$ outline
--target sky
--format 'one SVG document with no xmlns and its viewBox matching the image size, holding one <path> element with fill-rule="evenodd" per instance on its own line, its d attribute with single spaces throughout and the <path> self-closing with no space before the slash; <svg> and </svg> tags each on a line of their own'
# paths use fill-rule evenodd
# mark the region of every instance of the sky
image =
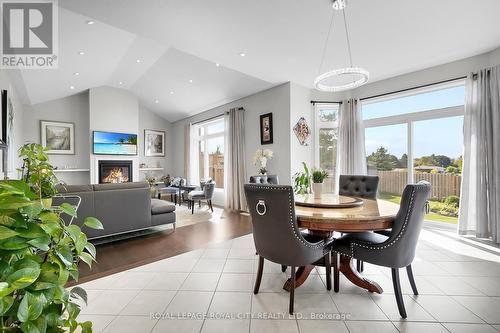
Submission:
<svg viewBox="0 0 500 333">
<path fill-rule="evenodd" d="M 414 122 L 414 156 L 419 157 L 433 154 L 440 155 L 445 155 L 452 158 L 456 158 L 463 154 L 463 116 Z M 363 119 L 370 119 L 426 110 L 460 105 L 464 105 L 465 93 L 464 85 L 436 91 L 363 105 Z M 365 129 L 366 152 L 368 156 L 379 147 L 383 146 L 388 149 L 390 153 L 400 158 L 402 154 L 407 153 L 407 124 L 402 124 L 369 128 Z"/>
<path fill-rule="evenodd" d="M 101 132 L 95 131 L 94 134 L 94 142 L 99 143 L 118 143 L 120 138 L 123 138 L 126 143 L 129 137 L 130 136 L 137 136 L 134 134 L 125 134 L 117 133 Z"/>
</svg>

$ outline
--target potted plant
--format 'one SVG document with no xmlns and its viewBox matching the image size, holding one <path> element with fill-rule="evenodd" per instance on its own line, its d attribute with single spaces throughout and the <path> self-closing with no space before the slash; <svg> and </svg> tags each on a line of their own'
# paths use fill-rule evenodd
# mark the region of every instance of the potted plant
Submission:
<svg viewBox="0 0 500 333">
<path fill-rule="evenodd" d="M 297 194 L 307 194 L 311 192 L 311 177 L 309 169 L 304 161 L 303 163 L 302 161 L 304 171 L 295 173 L 293 178 L 294 180 L 294 192 Z"/>
<path fill-rule="evenodd" d="M 162 177 L 161 180 L 162 182 L 163 180 L 164 185 L 168 187 L 169 186 L 171 185 L 171 177 L 168 173 L 167 175 Z"/>
<path fill-rule="evenodd" d="M 46 170 L 52 170 L 47 161 L 46 150 L 39 145 L 30 144 L 22 148 L 20 153 L 36 164 L 45 167 L 34 168 L 32 163 L 31 174 L 23 180 L 12 180 L 0 181 L 0 332 L 26 332 L 33 333 L 56 332 L 73 332 L 79 327 L 82 333 L 92 332 L 92 322 L 77 322 L 81 306 L 87 299 L 86 292 L 80 287 L 66 289 L 65 285 L 70 278 L 78 280 L 78 266 L 81 260 L 90 266 L 96 257 L 96 249 L 87 239 L 85 233 L 75 224 L 66 224 L 61 216 L 65 214 L 71 217 L 77 216 L 75 207 L 67 203 L 54 207 L 42 203 L 43 195 L 48 195 L 45 189 L 53 190 L 57 186 L 56 177 L 46 177 Z M 94 217 L 86 217 L 83 226 L 96 229 L 102 229 L 102 224 Z"/>
<path fill-rule="evenodd" d="M 313 183 L 312 185 L 314 194 L 314 198 L 321 198 L 321 196 L 323 192 L 323 186 L 324 178 L 325 180 L 328 176 L 328 172 L 320 168 L 317 169 L 313 169 L 312 172 L 312 179 Z"/>
<path fill-rule="evenodd" d="M 37 194 L 45 208 L 49 208 L 52 204 L 52 197 L 58 193 L 57 186 L 63 184 L 57 178 L 53 172 L 54 168 L 48 161 L 48 156 L 45 149 L 40 145 L 33 143 L 26 144 L 20 148 L 19 157 L 23 159 L 23 167 L 18 170 L 22 172 L 22 179 L 26 182 L 33 192 Z"/>
<path fill-rule="evenodd" d="M 268 174 L 267 173 L 267 164 L 268 160 L 272 159 L 273 155 L 273 152 L 269 149 L 257 149 L 257 150 L 254 155 L 254 165 L 259 166 L 259 174 L 264 175 Z"/>
</svg>

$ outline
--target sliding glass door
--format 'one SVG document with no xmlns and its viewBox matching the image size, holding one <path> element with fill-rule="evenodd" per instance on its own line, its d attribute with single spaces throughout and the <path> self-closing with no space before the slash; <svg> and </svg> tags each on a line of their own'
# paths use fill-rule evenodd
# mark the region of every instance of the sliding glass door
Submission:
<svg viewBox="0 0 500 333">
<path fill-rule="evenodd" d="M 447 86 L 435 87 L 431 90 L 410 92 L 402 96 L 393 96 L 389 99 L 368 101 L 363 104 L 363 110 L 368 170 L 369 174 L 377 174 L 380 178 L 379 194 L 381 198 L 398 203 L 405 184 L 426 180 L 432 184 L 431 203 L 431 212 L 425 219 L 442 222 L 457 223 L 461 176 L 463 141 L 462 127 L 463 127 L 464 100 L 465 90 L 462 80 Z"/>
</svg>

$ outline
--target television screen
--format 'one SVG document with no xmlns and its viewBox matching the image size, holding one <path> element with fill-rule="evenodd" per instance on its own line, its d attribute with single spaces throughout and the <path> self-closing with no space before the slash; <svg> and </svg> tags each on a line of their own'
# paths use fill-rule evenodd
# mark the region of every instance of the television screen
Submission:
<svg viewBox="0 0 500 333">
<path fill-rule="evenodd" d="M 137 155 L 137 135 L 135 134 L 116 133 L 93 131 L 93 153 L 103 155 Z"/>
</svg>

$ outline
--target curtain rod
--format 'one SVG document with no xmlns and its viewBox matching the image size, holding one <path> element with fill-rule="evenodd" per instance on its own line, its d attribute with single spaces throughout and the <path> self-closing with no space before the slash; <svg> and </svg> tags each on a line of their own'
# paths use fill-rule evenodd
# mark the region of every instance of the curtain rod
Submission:
<svg viewBox="0 0 500 333">
<path fill-rule="evenodd" d="M 225 112 L 221 114 L 216 115 L 202 120 L 191 123 L 193 125 L 209 121 L 210 120 L 218 118 L 223 116 L 229 113 L 229 112 L 225 111 L 227 112 Z M 242 107 L 238 107 L 237 110 L 244 110 L 244 108 Z"/>
<path fill-rule="evenodd" d="M 461 76 L 463 77 L 459 77 L 445 80 L 427 84 L 422 85 L 414 87 L 398 90 L 390 92 L 384 93 L 379 94 L 366 97 L 360 98 L 361 101 L 385 96 L 399 93 L 413 90 L 427 87 L 436 85 L 450 82 L 460 80 L 466 79 L 468 77 L 466 76 Z M 477 74 L 473 74 L 473 79 L 477 78 Z"/>
<path fill-rule="evenodd" d="M 342 102 L 340 101 L 321 101 L 311 100 L 310 103 L 314 105 L 315 104 L 342 104 Z"/>
</svg>

